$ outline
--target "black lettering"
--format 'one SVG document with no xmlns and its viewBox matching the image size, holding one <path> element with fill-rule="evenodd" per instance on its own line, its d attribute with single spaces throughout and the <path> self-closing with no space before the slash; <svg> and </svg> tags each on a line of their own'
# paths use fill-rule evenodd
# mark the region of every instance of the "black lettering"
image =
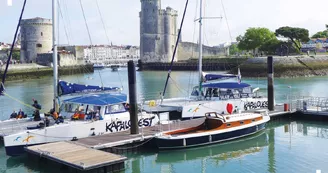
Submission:
<svg viewBox="0 0 328 173">
<path fill-rule="evenodd" d="M 112 123 L 108 124 L 106 122 L 106 132 L 111 131 L 109 132 L 113 132 L 112 129 L 111 125 L 112 127 Z"/>
<path fill-rule="evenodd" d="M 141 118 L 138 122 L 138 126 L 141 127 L 142 127 L 143 123 L 143 118 Z"/>
</svg>

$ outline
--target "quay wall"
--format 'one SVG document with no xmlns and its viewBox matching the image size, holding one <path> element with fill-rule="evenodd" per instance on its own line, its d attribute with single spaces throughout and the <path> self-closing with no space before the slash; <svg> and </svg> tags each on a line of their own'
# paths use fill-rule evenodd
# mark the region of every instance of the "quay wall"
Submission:
<svg viewBox="0 0 328 173">
<path fill-rule="evenodd" d="M 18 80 L 25 80 L 39 78 L 46 76 L 52 76 L 53 74 L 53 70 L 51 67 L 38 65 L 36 64 L 16 64 L 14 65 L 10 65 L 8 71 L 6 79 L 7 81 Z M 59 67 L 58 71 L 59 75 L 69 75 L 81 73 L 92 73 L 94 72 L 93 65 L 78 65 L 74 66 L 67 66 Z M 0 67 L 0 77 L 2 80 L 5 67 L 5 66 Z"/>
<path fill-rule="evenodd" d="M 306 76 L 304 77 L 313 76 L 323 76 L 328 75 L 328 55 L 322 55 L 320 56 L 302 56 L 280 57 L 276 56 L 273 58 L 274 62 L 274 77 L 293 77 Z M 203 59 L 203 71 L 227 71 L 231 73 L 237 74 L 238 68 L 239 67 L 243 77 L 267 77 L 267 57 L 247 58 L 208 58 Z M 194 71 L 198 70 L 198 59 L 192 59 L 190 60 L 180 61 L 173 64 L 172 70 L 177 71 Z M 139 62 L 139 70 L 143 71 L 168 71 L 171 63 L 145 63 Z"/>
</svg>

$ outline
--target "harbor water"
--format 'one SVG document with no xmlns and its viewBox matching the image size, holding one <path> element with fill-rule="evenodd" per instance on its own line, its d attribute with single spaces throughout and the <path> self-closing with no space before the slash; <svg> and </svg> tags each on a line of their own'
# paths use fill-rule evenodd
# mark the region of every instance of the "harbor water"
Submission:
<svg viewBox="0 0 328 173">
<path fill-rule="evenodd" d="M 165 172 L 169 173 L 178 172 L 272 172 L 296 172 L 315 173 L 318 169 L 323 173 L 328 171 L 328 166 L 326 163 L 328 159 L 328 150 L 326 146 L 328 139 L 328 124 L 324 122 L 319 122 L 299 120 L 283 120 L 270 122 L 264 131 L 253 136 L 232 142 L 185 150 L 171 151 L 161 152 L 151 151 L 139 153 L 131 153 L 127 155 L 129 159 L 125 164 L 126 169 L 122 172 Z M 42 110 L 47 111 L 51 108 L 53 93 L 52 77 L 45 77 L 38 79 L 31 79 L 7 82 L 5 86 L 7 95 L 0 97 L 0 111 L 1 119 L 7 119 L 13 110 L 17 110 L 22 109 L 30 115 L 33 111 L 27 105 L 32 105 L 32 98 L 37 99 L 42 105 Z M 275 79 L 275 85 L 276 103 L 282 103 L 286 102 L 287 98 L 292 95 L 328 97 L 327 82 L 328 77 L 300 77 L 302 78 L 280 79 Z M 127 69 L 122 68 L 117 72 L 113 72 L 109 69 L 103 69 L 90 74 L 71 75 L 67 76 L 61 76 L 59 79 L 74 83 L 79 83 L 91 85 L 116 86 L 124 88 L 121 92 L 128 93 Z M 66 172 L 68 171 L 56 165 L 40 163 L 27 159 L 27 156 L 15 157 L 6 157 L 3 144 L 0 144 L 0 172 L 10 173 L 15 172 L 25 173 L 52 172 Z M 167 72 L 137 72 L 137 81 L 138 97 L 139 101 L 155 99 L 159 99 L 164 86 Z M 172 72 L 170 81 L 168 87 L 166 97 L 183 97 L 189 95 L 193 86 L 197 83 L 197 78 L 198 74 L 195 72 Z M 267 80 L 264 78 L 242 78 L 242 82 L 250 83 L 253 87 L 259 87 L 260 94 L 266 95 Z"/>
</svg>

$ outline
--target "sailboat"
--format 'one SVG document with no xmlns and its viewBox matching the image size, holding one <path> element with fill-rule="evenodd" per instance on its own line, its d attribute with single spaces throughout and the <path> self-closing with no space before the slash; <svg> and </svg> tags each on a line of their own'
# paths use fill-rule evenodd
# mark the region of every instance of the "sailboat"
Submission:
<svg viewBox="0 0 328 173">
<path fill-rule="evenodd" d="M 56 25 L 56 0 L 52 0 L 53 11 L 53 48 L 54 94 L 54 111 L 59 110 L 59 117 L 67 118 L 63 121 L 56 121 L 55 125 L 34 128 L 30 128 L 20 132 L 4 136 L 4 144 L 7 156 L 17 156 L 24 153 L 24 147 L 28 146 L 60 141 L 79 140 L 77 139 L 82 138 L 127 130 L 129 129 L 131 125 L 127 96 L 126 94 L 120 93 L 120 89 L 116 87 L 109 87 L 82 85 L 63 81 L 58 81 L 57 56 L 57 47 L 55 33 Z M 159 120 L 157 115 L 144 112 L 139 112 L 138 117 L 138 126 L 143 127 L 152 126 L 158 123 Z M 59 96 L 63 96 L 66 95 L 70 98 L 63 99 L 59 109 L 59 106 Z"/>
<path fill-rule="evenodd" d="M 218 112 L 221 114 L 227 114 L 226 105 L 232 104 L 235 112 L 263 108 L 267 108 L 268 103 L 267 98 L 258 95 L 259 88 L 254 88 L 249 84 L 241 82 L 241 75 L 239 69 L 237 75 L 231 74 L 218 74 L 204 73 L 202 70 L 202 56 L 203 58 L 202 49 L 202 22 L 204 18 L 202 16 L 202 0 L 200 2 L 200 18 L 198 19 L 199 25 L 199 66 L 198 77 L 199 85 L 194 87 L 189 97 L 185 98 L 174 98 L 164 99 L 165 94 L 168 81 L 170 76 L 171 70 L 169 70 L 164 90 L 160 99 L 147 101 L 143 107 L 146 112 L 151 113 L 156 113 L 161 116 L 161 120 L 180 120 L 204 117 L 207 112 Z M 222 82 L 226 79 L 235 79 L 238 81 L 232 82 Z M 172 65 L 174 57 L 173 55 L 171 65 Z M 181 33 L 179 32 L 178 38 Z"/>
</svg>

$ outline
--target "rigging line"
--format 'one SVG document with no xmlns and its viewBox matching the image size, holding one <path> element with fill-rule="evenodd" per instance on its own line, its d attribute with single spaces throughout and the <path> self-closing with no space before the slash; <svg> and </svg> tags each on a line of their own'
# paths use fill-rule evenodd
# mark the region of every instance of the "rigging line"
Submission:
<svg viewBox="0 0 328 173">
<path fill-rule="evenodd" d="M 99 7 L 98 0 L 96 0 L 96 3 L 97 7 L 101 20 L 105 33 L 107 41 L 108 41 L 108 44 L 110 44 L 109 38 L 107 32 L 104 22 L 102 15 L 102 14 Z"/>
<path fill-rule="evenodd" d="M 16 29 L 13 41 L 10 49 L 10 53 L 8 57 L 8 60 L 7 61 L 5 70 L 3 74 L 2 81 L 0 85 L 0 95 L 3 94 L 4 90 L 5 79 L 8 71 L 8 69 L 12 55 L 15 44 L 19 29 L 22 18 L 25 8 L 27 0 L 24 0 L 23 6 L 21 12 L 18 23 Z"/>
<path fill-rule="evenodd" d="M 169 78 L 170 78 L 170 75 L 174 61 L 174 59 L 177 49 L 179 41 L 181 34 L 184 21 L 185 16 L 187 9 L 189 1 L 190 0 L 186 0 L 185 8 L 183 14 L 183 15 L 180 26 L 177 38 L 175 45 L 174 51 L 172 57 L 170 65 L 170 67 L 167 77 L 164 88 L 162 98 L 162 102 L 166 91 L 166 90 Z"/>
<path fill-rule="evenodd" d="M 64 30 L 67 40 L 67 41 L 70 46 L 70 40 L 68 36 L 66 25 L 66 23 L 64 19 L 62 11 L 59 0 L 56 2 L 58 2 L 59 12 L 61 16 L 61 17 L 63 20 L 64 26 Z"/>
<path fill-rule="evenodd" d="M 224 5 L 223 0 L 221 0 L 221 2 L 224 14 L 226 21 L 226 22 L 228 29 L 229 34 L 231 42 L 232 42 L 232 37 L 229 25 L 226 13 Z"/>
<path fill-rule="evenodd" d="M 83 7 L 82 2 L 83 1 L 79 0 L 81 9 L 82 11 L 83 16 L 87 30 L 89 39 L 91 45 L 91 49 L 93 57 L 95 58 L 95 52 L 94 50 L 92 41 L 89 29 L 85 15 L 85 13 Z M 100 80 L 102 87 L 104 86 L 100 72 L 99 70 L 98 72 L 100 79 Z"/>
<path fill-rule="evenodd" d="M 34 110 L 35 108 L 32 106 L 22 101 L 15 98 L 16 97 L 11 96 L 8 94 L 4 92 L 3 95 L 4 95 L 17 102 L 25 106 Z"/>
<path fill-rule="evenodd" d="M 193 71 L 190 71 L 189 79 L 188 94 L 188 96 L 190 92 L 190 88 L 189 86 L 193 84 L 194 84 L 194 77 L 193 73 L 194 75 Z M 196 22 L 194 22 L 194 24 L 193 37 L 192 41 L 194 42 L 195 41 L 196 27 Z M 194 17 L 194 21 L 197 19 L 197 16 L 198 12 L 197 14 L 198 5 L 198 1 L 196 1 L 196 8 Z M 190 60 L 191 59 L 194 57 L 194 46 L 192 46 L 191 56 Z"/>
<path fill-rule="evenodd" d="M 70 15 L 68 14 L 68 10 L 66 0 L 63 0 L 63 4 L 64 6 L 63 10 L 66 15 L 63 16 L 68 16 L 66 18 L 68 25 L 68 29 L 69 35 L 68 35 L 70 38 L 71 41 L 72 39 L 71 35 L 73 35 L 71 24 Z"/>
</svg>

